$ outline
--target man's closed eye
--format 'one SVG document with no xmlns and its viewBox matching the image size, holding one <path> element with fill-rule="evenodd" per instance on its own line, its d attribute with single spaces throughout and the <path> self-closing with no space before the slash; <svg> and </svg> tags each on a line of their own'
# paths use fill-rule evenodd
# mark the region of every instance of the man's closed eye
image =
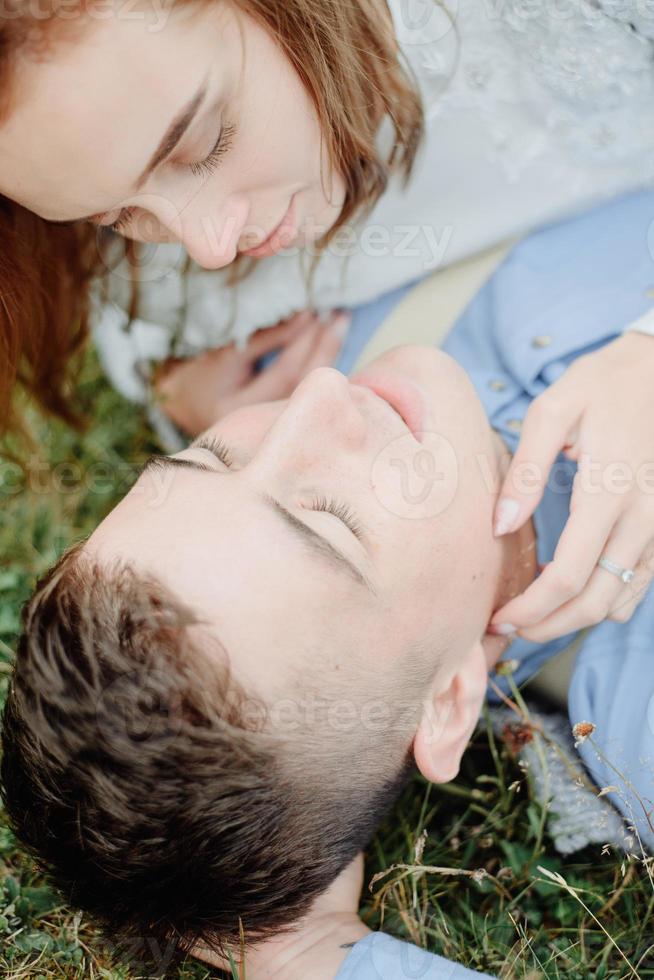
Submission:
<svg viewBox="0 0 654 980">
<path fill-rule="evenodd" d="M 210 452 L 221 462 L 227 467 L 233 466 L 233 459 L 230 451 L 226 444 L 220 439 L 214 436 L 201 436 L 189 445 L 188 449 L 204 449 Z"/>
<path fill-rule="evenodd" d="M 354 513 L 346 504 L 340 503 L 332 498 L 320 497 L 313 500 L 311 509 L 317 511 L 322 511 L 330 513 L 342 523 L 360 540 L 364 537 L 364 529 Z"/>
<path fill-rule="evenodd" d="M 360 540 L 364 535 L 364 529 L 354 513 L 346 504 L 340 503 L 331 498 L 322 496 L 313 499 L 310 509 L 330 513 L 342 523 Z M 220 438 L 213 436 L 201 436 L 190 444 L 189 449 L 204 449 L 210 452 L 228 468 L 233 466 L 233 457 L 227 445 Z"/>
</svg>

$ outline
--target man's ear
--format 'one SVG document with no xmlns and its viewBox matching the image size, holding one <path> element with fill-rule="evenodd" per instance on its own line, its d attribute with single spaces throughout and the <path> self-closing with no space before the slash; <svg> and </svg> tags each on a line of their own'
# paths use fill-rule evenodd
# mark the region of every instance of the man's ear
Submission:
<svg viewBox="0 0 654 980">
<path fill-rule="evenodd" d="M 414 739 L 413 748 L 416 765 L 424 776 L 432 782 L 446 782 L 454 778 L 459 770 L 461 758 L 479 718 L 486 691 L 488 675 L 485 657 L 481 643 L 476 643 L 468 655 L 457 667 L 455 672 L 444 676 L 439 670 L 425 700 L 419 726 Z"/>
</svg>

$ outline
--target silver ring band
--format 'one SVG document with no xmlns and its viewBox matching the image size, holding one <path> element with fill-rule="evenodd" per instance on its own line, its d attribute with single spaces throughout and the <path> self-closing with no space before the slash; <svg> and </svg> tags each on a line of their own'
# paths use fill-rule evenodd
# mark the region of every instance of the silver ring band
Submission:
<svg viewBox="0 0 654 980">
<path fill-rule="evenodd" d="M 626 585 L 634 578 L 635 572 L 633 569 L 628 569 L 622 568 L 608 559 L 609 558 L 602 557 L 597 564 L 601 567 L 620 578 Z"/>
</svg>

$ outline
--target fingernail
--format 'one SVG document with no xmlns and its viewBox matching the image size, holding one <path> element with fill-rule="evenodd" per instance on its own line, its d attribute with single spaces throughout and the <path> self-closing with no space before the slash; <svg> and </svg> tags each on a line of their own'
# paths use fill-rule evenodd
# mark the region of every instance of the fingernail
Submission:
<svg viewBox="0 0 654 980">
<path fill-rule="evenodd" d="M 509 635 L 516 632 L 516 627 L 509 623 L 502 623 L 500 624 L 489 624 L 487 628 L 487 632 L 494 635 Z"/>
<path fill-rule="evenodd" d="M 513 530 L 519 511 L 519 505 L 518 501 L 508 498 L 501 498 L 498 503 L 496 509 L 494 528 L 494 536 L 501 536 Z"/>
</svg>

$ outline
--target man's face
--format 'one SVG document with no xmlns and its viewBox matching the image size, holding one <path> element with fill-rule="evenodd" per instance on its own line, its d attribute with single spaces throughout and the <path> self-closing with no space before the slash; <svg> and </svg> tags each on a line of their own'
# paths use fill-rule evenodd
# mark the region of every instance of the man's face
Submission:
<svg viewBox="0 0 654 980">
<path fill-rule="evenodd" d="M 492 534 L 493 495 L 489 473 L 495 473 L 497 451 L 487 419 L 466 374 L 449 356 L 430 348 L 404 347 L 388 352 L 351 380 L 332 368 L 313 370 L 288 400 L 244 408 L 224 418 L 188 448 L 143 473 L 133 488 L 91 537 L 86 549 L 102 561 L 119 558 L 155 575 L 208 623 L 228 652 L 236 679 L 269 704 L 297 687 L 298 678 L 320 678 L 325 691 L 331 684 L 373 691 L 393 687 L 398 695 L 429 683 L 440 657 L 446 669 L 456 669 L 482 636 L 491 613 L 500 563 L 500 549 Z M 401 410 L 413 431 L 388 401 Z"/>
<path fill-rule="evenodd" d="M 345 198 L 344 182 L 336 175 L 331 186 L 325 151 L 314 106 L 291 63 L 267 31 L 227 2 L 199 5 L 171 4 L 103 7 L 104 14 L 79 18 L 61 27 L 61 39 L 46 60 L 22 58 L 16 69 L 17 104 L 0 131 L 0 192 L 50 221 L 91 219 L 97 224 L 110 224 L 133 208 L 132 216 L 120 229 L 126 237 L 149 242 L 181 241 L 197 264 L 211 270 L 226 266 L 240 252 L 263 243 L 290 210 L 291 226 L 279 248 L 315 240 L 336 222 Z M 199 93 L 201 97 L 195 116 L 170 155 L 136 186 L 170 125 Z M 209 166 L 207 157 L 215 149 L 217 154 Z"/>
</svg>

